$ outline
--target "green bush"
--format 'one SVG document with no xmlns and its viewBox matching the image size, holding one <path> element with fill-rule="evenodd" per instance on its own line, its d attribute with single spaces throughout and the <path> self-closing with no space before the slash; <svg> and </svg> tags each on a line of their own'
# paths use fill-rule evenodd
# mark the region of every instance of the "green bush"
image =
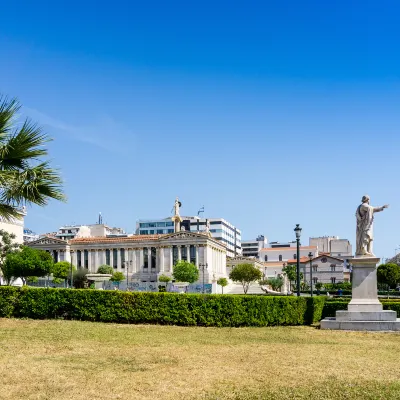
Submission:
<svg viewBox="0 0 400 400">
<path fill-rule="evenodd" d="M 52 319 L 57 318 L 118 323 L 139 323 L 230 327 L 253 326 L 292 325 L 310 324 L 320 321 L 325 299 L 321 297 L 268 296 L 207 295 L 164 293 L 150 293 L 110 291 L 37 288 L 28 288 L 0 287 L 0 316 L 7 317 L 42 319 Z"/>
</svg>

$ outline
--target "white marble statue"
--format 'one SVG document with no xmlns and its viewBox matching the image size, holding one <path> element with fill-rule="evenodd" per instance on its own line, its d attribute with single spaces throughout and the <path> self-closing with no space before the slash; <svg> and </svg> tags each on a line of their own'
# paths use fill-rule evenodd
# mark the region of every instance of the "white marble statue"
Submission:
<svg viewBox="0 0 400 400">
<path fill-rule="evenodd" d="M 373 229 L 374 213 L 383 211 L 384 209 L 390 207 L 387 205 L 380 207 L 374 207 L 370 205 L 370 197 L 366 195 L 362 199 L 362 204 L 357 208 L 356 215 L 357 222 L 356 237 L 356 256 L 374 256 L 373 251 Z"/>
<path fill-rule="evenodd" d="M 181 203 L 178 198 L 179 197 L 177 197 L 174 204 L 174 216 L 180 216 L 180 211 Z"/>
</svg>

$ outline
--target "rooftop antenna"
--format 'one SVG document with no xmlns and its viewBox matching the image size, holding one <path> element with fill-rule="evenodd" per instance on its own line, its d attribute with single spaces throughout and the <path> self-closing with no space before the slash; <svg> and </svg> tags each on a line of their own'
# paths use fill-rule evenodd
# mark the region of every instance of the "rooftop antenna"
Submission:
<svg viewBox="0 0 400 400">
<path fill-rule="evenodd" d="M 199 210 L 197 214 L 197 216 L 200 216 L 200 213 L 204 213 L 204 204 Z"/>
</svg>

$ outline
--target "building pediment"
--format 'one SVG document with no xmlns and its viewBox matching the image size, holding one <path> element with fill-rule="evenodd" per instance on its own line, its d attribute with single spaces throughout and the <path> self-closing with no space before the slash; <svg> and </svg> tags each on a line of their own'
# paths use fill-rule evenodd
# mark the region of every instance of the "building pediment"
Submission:
<svg viewBox="0 0 400 400">
<path fill-rule="evenodd" d="M 164 235 L 158 240 L 163 241 L 168 241 L 176 239 L 199 239 L 199 238 L 203 239 L 212 238 L 210 233 L 206 234 L 207 233 L 201 233 L 185 231 L 182 231 L 165 235 Z"/>
<path fill-rule="evenodd" d="M 47 236 L 34 241 L 29 242 L 28 244 L 29 246 L 36 245 L 43 245 L 54 244 L 58 245 L 63 244 L 61 245 L 66 245 L 69 243 L 65 240 Z"/>
</svg>

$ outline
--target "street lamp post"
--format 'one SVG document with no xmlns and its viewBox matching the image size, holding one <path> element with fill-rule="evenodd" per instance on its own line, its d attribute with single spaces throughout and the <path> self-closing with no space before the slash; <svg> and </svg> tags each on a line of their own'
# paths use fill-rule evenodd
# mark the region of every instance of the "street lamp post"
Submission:
<svg viewBox="0 0 400 400">
<path fill-rule="evenodd" d="M 73 286 L 73 271 L 72 256 L 72 254 L 74 253 L 70 252 L 70 272 L 71 276 L 70 283 L 70 287 L 72 290 Z"/>
<path fill-rule="evenodd" d="M 299 224 L 296 224 L 296 226 L 294 230 L 296 235 L 297 249 L 297 296 L 300 296 L 300 241 L 301 233 L 302 229 Z"/>
<path fill-rule="evenodd" d="M 310 262 L 310 285 L 311 293 L 311 297 L 313 297 L 313 285 L 312 268 L 312 263 L 313 255 L 310 251 L 308 255 Z"/>
<path fill-rule="evenodd" d="M 203 280 L 202 289 L 202 294 L 206 293 L 205 292 L 205 276 L 204 272 L 208 267 L 208 263 L 204 263 L 206 264 L 199 264 L 199 268 L 201 268 L 202 272 L 202 282 Z"/>
</svg>

